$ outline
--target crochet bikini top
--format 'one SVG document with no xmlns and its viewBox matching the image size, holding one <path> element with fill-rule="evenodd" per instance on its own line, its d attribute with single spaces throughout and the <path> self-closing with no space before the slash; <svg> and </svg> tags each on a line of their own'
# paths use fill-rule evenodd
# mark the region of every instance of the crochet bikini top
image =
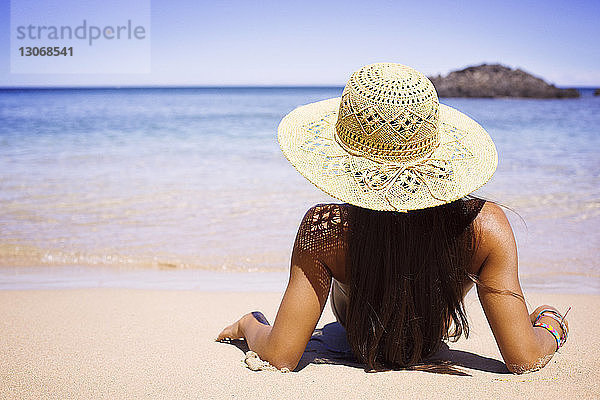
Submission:
<svg viewBox="0 0 600 400">
<path fill-rule="evenodd" d="M 308 268 L 318 276 L 319 283 L 328 289 L 332 266 L 345 262 L 348 245 L 349 228 L 352 227 L 352 205 L 346 204 L 319 204 L 309 209 L 305 215 L 300 225 L 294 246 L 294 253 L 302 255 L 303 268 Z M 448 212 L 456 214 L 450 217 L 454 224 L 457 234 L 465 230 L 473 221 L 477 217 L 486 201 L 475 198 L 468 198 L 457 202 L 455 207 L 448 208 Z"/>
</svg>

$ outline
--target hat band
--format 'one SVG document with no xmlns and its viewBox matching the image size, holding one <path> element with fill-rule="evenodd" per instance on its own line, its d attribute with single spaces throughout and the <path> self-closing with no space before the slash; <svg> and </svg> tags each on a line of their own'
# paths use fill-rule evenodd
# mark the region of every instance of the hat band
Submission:
<svg viewBox="0 0 600 400">
<path fill-rule="evenodd" d="M 394 162 L 408 162 L 422 159 L 434 151 L 440 145 L 439 136 L 439 132 L 437 127 L 433 135 L 411 143 L 406 145 L 407 149 L 399 150 L 394 151 L 392 154 L 384 155 L 379 151 L 375 150 L 380 154 L 375 154 L 375 151 L 368 151 L 368 148 L 363 151 L 345 142 L 340 136 L 338 132 L 338 124 L 335 125 L 333 135 L 335 140 L 342 149 L 353 156 L 363 157 L 379 163 Z"/>
<path fill-rule="evenodd" d="M 358 184 L 376 192 L 380 192 L 382 196 L 391 208 L 397 211 L 405 211 L 407 210 L 397 208 L 390 200 L 390 192 L 397 189 L 407 193 L 416 193 L 420 186 L 424 186 L 432 197 L 440 201 L 445 202 L 448 200 L 445 196 L 433 189 L 432 185 L 435 186 L 435 182 L 452 180 L 454 175 L 452 164 L 446 160 L 439 158 L 433 158 L 431 153 L 419 160 L 402 163 L 388 163 L 376 165 L 363 170 L 357 171 L 353 176 Z"/>
</svg>

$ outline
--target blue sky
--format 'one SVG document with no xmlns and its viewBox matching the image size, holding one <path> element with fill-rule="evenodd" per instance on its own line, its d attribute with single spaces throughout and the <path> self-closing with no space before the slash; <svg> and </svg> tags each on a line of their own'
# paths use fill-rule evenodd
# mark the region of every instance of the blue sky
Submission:
<svg viewBox="0 0 600 400">
<path fill-rule="evenodd" d="M 8 1 L 2 0 L 0 8 L 0 86 L 195 85 L 343 85 L 352 71 L 366 64 L 383 61 L 407 64 L 429 75 L 447 72 L 470 65 L 497 62 L 524 69 L 560 86 L 600 86 L 600 1 L 436 1 L 342 1 L 308 0 L 296 2 L 280 0 L 246 1 L 151 0 L 148 38 L 151 53 L 149 73 L 110 74 L 84 73 L 23 74 L 11 73 L 10 9 Z M 89 19 L 143 20 L 143 15 L 136 15 L 135 1 L 123 1 L 132 7 L 123 7 L 123 15 L 108 15 L 104 12 L 107 1 L 78 1 L 88 7 L 85 12 Z M 52 4 L 58 15 L 68 15 L 69 6 L 74 0 L 46 0 L 43 4 Z M 110 62 L 125 68 L 136 60 L 115 56 Z M 108 58 L 99 51 L 97 63 L 106 63 Z M 73 24 L 80 23 L 74 16 Z"/>
</svg>

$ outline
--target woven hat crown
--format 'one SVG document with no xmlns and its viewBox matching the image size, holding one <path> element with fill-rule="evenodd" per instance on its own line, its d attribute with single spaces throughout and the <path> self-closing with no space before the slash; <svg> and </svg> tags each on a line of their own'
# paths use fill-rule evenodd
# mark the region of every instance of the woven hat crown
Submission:
<svg viewBox="0 0 600 400">
<path fill-rule="evenodd" d="M 392 63 L 378 63 L 365 66 L 353 74 L 344 89 L 340 104 L 337 122 L 335 128 L 335 140 L 348 152 L 355 155 L 381 161 L 409 161 L 425 157 L 439 145 L 438 123 L 439 115 L 439 102 L 434 86 L 426 76 L 410 67 Z"/>
</svg>

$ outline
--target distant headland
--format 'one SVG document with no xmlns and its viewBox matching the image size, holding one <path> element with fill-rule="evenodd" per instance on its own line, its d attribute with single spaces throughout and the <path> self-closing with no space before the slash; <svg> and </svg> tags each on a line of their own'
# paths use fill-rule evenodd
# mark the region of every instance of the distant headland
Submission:
<svg viewBox="0 0 600 400">
<path fill-rule="evenodd" d="M 515 69 L 499 64 L 484 64 L 477 66 L 471 66 L 464 69 L 451 72 L 445 76 L 438 75 L 429 78 L 433 83 L 440 97 L 474 97 L 487 98 L 508 97 L 531 98 L 576 98 L 580 96 L 578 89 L 561 89 L 520 69 Z"/>
</svg>

